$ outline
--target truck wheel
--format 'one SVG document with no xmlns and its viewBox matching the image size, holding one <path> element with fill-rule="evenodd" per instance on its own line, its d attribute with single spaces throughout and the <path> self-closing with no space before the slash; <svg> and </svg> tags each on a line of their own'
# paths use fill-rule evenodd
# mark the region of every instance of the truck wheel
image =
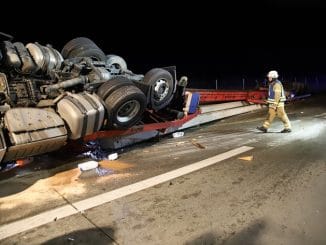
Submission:
<svg viewBox="0 0 326 245">
<path fill-rule="evenodd" d="M 137 88 L 136 86 L 132 85 L 128 85 L 119 88 L 115 90 L 105 99 L 105 103 L 107 108 L 108 114 L 108 126 L 116 128 L 127 128 L 132 126 L 136 124 L 140 120 L 145 109 L 146 103 L 146 98 L 142 91 Z"/>
<path fill-rule="evenodd" d="M 66 44 L 63 48 L 61 52 L 62 55 L 64 59 L 66 59 L 78 57 L 90 57 L 98 61 L 106 61 L 106 57 L 103 51 L 91 40 L 87 38 L 83 37 L 79 37 L 74 39 L 73 39 Z"/>
<path fill-rule="evenodd" d="M 127 78 L 125 77 L 115 77 L 102 84 L 98 89 L 97 91 L 97 95 L 104 100 L 115 90 L 123 86 L 132 85 L 134 84 Z"/>
<path fill-rule="evenodd" d="M 115 74 L 119 74 L 123 71 L 127 70 L 127 64 L 125 60 L 121 57 L 116 55 L 107 55 L 106 58 L 106 64 L 109 68 L 111 72 L 111 73 Z"/>
<path fill-rule="evenodd" d="M 150 86 L 149 101 L 150 99 L 149 104 L 153 109 L 157 110 L 162 109 L 162 107 L 166 105 L 168 101 L 170 101 L 174 88 L 174 83 L 172 75 L 167 71 L 163 69 L 159 68 L 154 68 L 147 72 L 145 75 L 143 82 L 144 83 Z"/>
</svg>

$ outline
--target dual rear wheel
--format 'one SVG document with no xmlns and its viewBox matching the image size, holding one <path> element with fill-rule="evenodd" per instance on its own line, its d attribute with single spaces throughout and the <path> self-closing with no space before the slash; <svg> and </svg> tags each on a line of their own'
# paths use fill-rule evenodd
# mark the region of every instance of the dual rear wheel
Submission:
<svg viewBox="0 0 326 245">
<path fill-rule="evenodd" d="M 146 73 L 142 82 L 144 89 L 140 90 L 132 81 L 125 77 L 119 76 L 112 78 L 100 86 L 97 91 L 98 96 L 102 99 L 107 109 L 107 117 L 108 121 L 107 126 L 115 128 L 127 128 L 132 126 L 141 120 L 143 113 L 147 107 L 156 111 L 160 110 L 167 106 L 173 97 L 174 87 L 174 81 L 171 73 L 164 69 L 159 68 L 155 68 Z M 105 61 L 111 71 L 115 74 L 119 74 L 125 70 L 127 70 L 127 64 L 121 57 L 114 55 L 105 55 L 103 51 L 90 39 L 83 37 L 78 37 L 68 42 L 64 47 L 61 53 L 64 59 L 79 57 L 90 57 L 95 60 L 100 61 Z"/>
</svg>

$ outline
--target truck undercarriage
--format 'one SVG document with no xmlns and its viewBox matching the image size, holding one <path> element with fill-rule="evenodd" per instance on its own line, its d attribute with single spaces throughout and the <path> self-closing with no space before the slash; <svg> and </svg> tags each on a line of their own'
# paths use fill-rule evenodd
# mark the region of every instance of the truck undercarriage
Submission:
<svg viewBox="0 0 326 245">
<path fill-rule="evenodd" d="M 38 43 L 29 43 L 25 45 L 20 42 L 13 42 L 9 35 L 1 34 L 0 65 L 0 118 L 1 122 L 0 133 L 1 137 L 0 152 L 0 161 L 4 162 L 57 150 L 71 140 L 77 140 L 101 130 L 126 129 L 143 122 L 145 111 L 156 112 L 165 110 L 168 117 L 176 118 L 177 114 L 168 112 L 168 110 L 182 112 L 182 104 L 173 102 L 177 89 L 182 90 L 178 95 L 183 96 L 186 83 L 182 86 L 177 86 L 175 67 L 161 68 L 155 68 L 149 71 L 144 75 L 135 74 L 127 68 L 127 65 L 123 58 L 116 55 L 107 55 L 90 39 L 83 37 L 76 38 L 68 42 L 60 53 L 50 45 L 45 46 Z"/>
</svg>

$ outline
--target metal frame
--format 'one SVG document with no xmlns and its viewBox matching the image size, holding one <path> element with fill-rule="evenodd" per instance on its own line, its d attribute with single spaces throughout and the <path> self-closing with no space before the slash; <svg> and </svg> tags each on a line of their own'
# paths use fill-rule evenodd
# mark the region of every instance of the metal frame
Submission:
<svg viewBox="0 0 326 245">
<path fill-rule="evenodd" d="M 265 103 L 264 101 L 267 97 L 267 92 L 266 90 L 244 91 L 223 91 L 209 90 L 187 89 L 187 91 L 192 92 L 196 92 L 200 94 L 200 104 L 204 104 L 217 102 L 238 101 L 246 101 L 260 104 Z"/>
<path fill-rule="evenodd" d="M 142 132 L 151 131 L 156 130 L 161 132 L 164 133 L 170 128 L 176 128 L 180 127 L 185 123 L 196 117 L 200 112 L 198 110 L 196 113 L 186 116 L 181 119 L 178 119 L 171 121 L 152 123 L 142 125 L 134 126 L 130 128 L 126 129 L 112 129 L 103 131 L 99 131 L 95 133 L 88 136 L 84 137 L 84 142 L 86 142 L 98 139 L 105 138 L 134 134 Z"/>
<path fill-rule="evenodd" d="M 154 130 L 164 133 L 171 131 L 172 128 L 180 128 L 188 122 L 196 117 L 202 113 L 198 109 L 196 113 L 185 116 L 181 119 L 177 119 L 170 121 L 157 122 L 134 126 L 130 128 L 126 129 L 110 129 L 96 132 L 83 138 L 84 142 L 86 142 L 104 138 L 109 138 L 130 135 L 136 134 L 142 132 L 154 131 Z M 200 99 L 199 104 L 205 104 L 217 102 L 240 101 L 245 101 L 257 104 L 264 104 L 267 96 L 267 91 L 262 90 L 252 91 L 219 91 L 190 89 L 186 91 L 201 93 L 200 94 Z M 211 121 L 215 120 L 212 117 Z M 154 113 L 152 116 L 156 116 Z"/>
</svg>

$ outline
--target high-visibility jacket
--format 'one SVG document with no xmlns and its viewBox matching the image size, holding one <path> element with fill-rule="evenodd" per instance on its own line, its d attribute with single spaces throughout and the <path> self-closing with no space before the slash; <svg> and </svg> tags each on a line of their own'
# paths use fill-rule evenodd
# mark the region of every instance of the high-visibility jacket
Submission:
<svg viewBox="0 0 326 245">
<path fill-rule="evenodd" d="M 284 103 L 286 100 L 284 89 L 282 84 L 279 80 L 275 80 L 269 85 L 268 98 L 267 102 L 276 106 L 284 106 Z"/>
</svg>

